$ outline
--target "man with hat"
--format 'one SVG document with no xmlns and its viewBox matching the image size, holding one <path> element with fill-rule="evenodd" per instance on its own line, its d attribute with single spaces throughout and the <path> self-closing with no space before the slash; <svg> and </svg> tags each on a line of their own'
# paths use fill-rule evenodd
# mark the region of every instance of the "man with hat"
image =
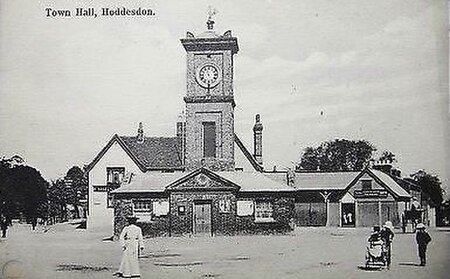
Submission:
<svg viewBox="0 0 450 279">
<path fill-rule="evenodd" d="M 386 261 L 387 267 L 390 267 L 391 261 L 391 244 L 394 237 L 394 229 L 393 225 L 391 221 L 386 221 L 380 233 L 381 237 L 385 245 L 386 249 Z"/>
<path fill-rule="evenodd" d="M 119 270 L 115 275 L 125 278 L 133 278 L 140 277 L 139 263 L 138 260 L 140 250 L 144 249 L 142 232 L 141 228 L 136 225 L 137 218 L 133 216 L 128 216 L 127 218 L 129 226 L 124 227 L 120 235 L 120 242 L 124 252 L 123 255 Z"/>
<path fill-rule="evenodd" d="M 421 267 L 426 265 L 426 252 L 428 243 L 431 241 L 431 237 L 425 229 L 425 225 L 423 223 L 419 223 L 416 227 L 416 240 L 418 247 L 418 251 L 421 263 L 420 262 Z"/>
</svg>

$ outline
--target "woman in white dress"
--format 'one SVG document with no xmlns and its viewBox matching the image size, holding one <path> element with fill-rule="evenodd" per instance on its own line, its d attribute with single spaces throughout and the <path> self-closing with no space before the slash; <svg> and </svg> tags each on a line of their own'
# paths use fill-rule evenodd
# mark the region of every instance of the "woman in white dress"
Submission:
<svg viewBox="0 0 450 279">
<path fill-rule="evenodd" d="M 140 227 L 136 226 L 137 217 L 127 217 L 129 225 L 124 228 L 121 233 L 120 238 L 120 242 L 124 252 L 123 255 L 119 270 L 114 274 L 124 278 L 133 278 L 140 277 L 139 263 L 138 260 L 140 250 L 144 249 L 142 232 Z"/>
</svg>

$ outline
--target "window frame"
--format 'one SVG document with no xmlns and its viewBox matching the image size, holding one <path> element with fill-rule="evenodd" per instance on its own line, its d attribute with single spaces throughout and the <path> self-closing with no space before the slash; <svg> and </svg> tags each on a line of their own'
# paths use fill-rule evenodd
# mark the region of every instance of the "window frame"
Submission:
<svg viewBox="0 0 450 279">
<path fill-rule="evenodd" d="M 205 121 L 203 122 L 202 123 L 202 139 L 203 151 L 202 149 L 203 154 L 203 158 L 216 158 L 217 156 L 217 125 L 215 121 Z M 214 135 L 213 139 L 210 143 L 209 141 L 209 135 L 207 138 L 206 131 L 214 131 Z M 210 147 L 214 150 L 209 151 L 209 148 L 208 150 L 206 149 Z M 209 129 L 205 128 L 208 127 Z M 211 127 L 212 125 L 213 129 Z"/>
<path fill-rule="evenodd" d="M 256 200 L 255 203 L 254 210 L 255 222 L 263 222 L 261 223 L 268 222 L 275 222 L 274 215 L 274 205 L 273 201 L 269 200 Z"/>
<path fill-rule="evenodd" d="M 106 167 L 106 182 L 111 185 L 114 184 L 120 184 L 123 180 L 125 176 L 125 167 Z M 115 171 L 118 171 L 119 173 L 119 181 L 113 181 Z"/>
<path fill-rule="evenodd" d="M 360 180 L 361 182 L 361 190 L 364 191 L 368 191 L 373 190 L 373 179 L 362 179 Z"/>
</svg>

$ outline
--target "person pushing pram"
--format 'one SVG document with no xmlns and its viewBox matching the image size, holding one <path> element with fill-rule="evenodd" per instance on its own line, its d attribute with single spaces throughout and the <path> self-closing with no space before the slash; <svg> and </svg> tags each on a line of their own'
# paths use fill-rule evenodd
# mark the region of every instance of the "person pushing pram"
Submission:
<svg viewBox="0 0 450 279">
<path fill-rule="evenodd" d="M 385 267 L 389 268 L 391 261 L 391 246 L 392 240 L 394 236 L 392 223 L 389 221 L 387 221 L 381 230 L 379 226 L 374 226 L 374 230 L 368 240 L 368 244 L 366 248 L 366 267 Z"/>
<path fill-rule="evenodd" d="M 386 265 L 386 256 L 384 243 L 381 237 L 380 226 L 374 226 L 372 233 L 368 239 L 368 243 L 366 247 L 366 267 L 378 267 Z"/>
</svg>

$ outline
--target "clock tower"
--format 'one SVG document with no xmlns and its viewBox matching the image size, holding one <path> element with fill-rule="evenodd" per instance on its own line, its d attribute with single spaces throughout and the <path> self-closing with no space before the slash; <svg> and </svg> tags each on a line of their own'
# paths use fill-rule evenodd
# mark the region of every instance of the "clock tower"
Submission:
<svg viewBox="0 0 450 279">
<path fill-rule="evenodd" d="M 207 31 L 196 36 L 188 31 L 186 37 L 180 40 L 187 53 L 187 92 L 184 98 L 186 105 L 186 137 L 185 164 L 186 170 L 192 170 L 203 166 L 214 171 L 234 171 L 234 109 L 235 105 L 233 93 L 233 55 L 239 52 L 237 38 L 232 36 L 231 31 L 227 31 L 222 35 L 215 32 L 213 27 L 214 23 L 210 15 L 207 24 Z"/>
</svg>

